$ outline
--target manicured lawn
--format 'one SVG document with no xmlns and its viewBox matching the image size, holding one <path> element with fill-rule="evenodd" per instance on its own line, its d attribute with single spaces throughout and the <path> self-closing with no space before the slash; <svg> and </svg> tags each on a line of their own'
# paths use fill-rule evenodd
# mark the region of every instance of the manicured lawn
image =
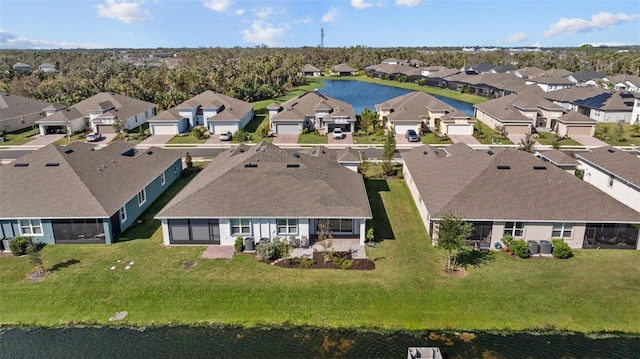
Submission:
<svg viewBox="0 0 640 359">
<path fill-rule="evenodd" d="M 634 133 L 632 125 L 628 124 L 623 124 L 624 133 L 621 141 L 618 141 L 616 134 L 617 123 L 597 123 L 596 126 L 595 137 L 603 141 L 612 146 L 631 146 L 633 145 L 640 146 L 640 131 L 638 134 Z"/>
<path fill-rule="evenodd" d="M 375 133 L 368 135 L 359 136 L 354 133 L 352 137 L 353 139 L 354 144 L 384 144 L 386 137 L 385 135 L 379 135 Z"/>
<path fill-rule="evenodd" d="M 476 120 L 474 127 L 483 129 L 482 130 L 483 137 L 479 137 L 474 131 L 474 137 L 482 144 L 499 144 L 511 145 L 515 144 L 505 136 L 499 135 L 496 130 L 491 128 L 482 121 Z"/>
<path fill-rule="evenodd" d="M 71 135 L 69 139 L 66 136 L 60 139 L 53 142 L 53 144 L 58 145 L 66 145 L 75 142 L 86 142 L 85 133 L 76 133 L 78 134 Z"/>
<path fill-rule="evenodd" d="M 556 138 L 555 134 L 547 132 L 539 132 L 538 136 L 535 140 L 542 145 L 547 145 L 551 146 Z M 580 143 L 570 138 L 561 138 L 558 142 L 560 146 L 583 146 Z"/>
<path fill-rule="evenodd" d="M 297 143 L 302 144 L 328 144 L 328 136 L 324 135 L 319 135 L 313 132 L 309 132 L 305 134 L 300 134 L 298 137 Z"/>
<path fill-rule="evenodd" d="M 435 145 L 452 144 L 453 142 L 447 137 L 437 137 L 433 132 L 430 132 L 420 135 L 422 143 Z"/>
<path fill-rule="evenodd" d="M 6 133 L 4 142 L 0 142 L 0 146 L 10 146 L 21 145 L 29 142 L 33 140 L 32 136 L 36 136 L 40 133 L 39 129 L 26 128 L 15 132 Z"/>
<path fill-rule="evenodd" d="M 204 143 L 207 139 L 198 139 L 197 137 L 193 136 L 190 134 L 182 136 L 177 136 L 177 135 L 173 137 L 167 141 L 167 144 L 200 144 Z"/>
<path fill-rule="evenodd" d="M 294 88 L 289 92 L 287 94 L 274 99 L 270 99 L 254 102 L 253 101 L 254 111 L 257 113 L 264 109 L 272 103 L 275 102 L 281 103 L 292 98 L 300 95 L 304 93 L 324 86 L 324 84 L 320 81 L 326 78 L 317 79 L 315 78 L 308 78 L 308 84 Z"/>
<path fill-rule="evenodd" d="M 262 141 L 271 142 L 273 141 L 273 137 L 263 137 L 259 136 L 257 132 L 259 127 L 263 124 L 268 125 L 269 121 L 266 109 L 262 109 L 261 113 L 255 112 L 254 118 L 245 126 L 245 130 L 250 134 L 251 138 L 251 142 L 258 143 Z"/>
<path fill-rule="evenodd" d="M 295 325 L 325 327 L 396 329 L 519 330 L 540 328 L 589 332 L 598 331 L 617 331 L 640 334 L 640 251 L 622 250 L 606 250 L 576 251 L 576 256 L 570 260 L 538 259 L 521 260 L 498 253 L 489 256 L 485 265 L 467 267 L 468 274 L 462 278 L 448 277 L 441 270 L 445 253 L 433 247 L 423 227 L 406 185 L 402 180 L 367 180 L 366 184 L 373 211 L 377 248 L 367 248 L 368 256 L 377 264 L 374 271 L 314 270 L 280 268 L 256 262 L 250 255 L 240 254 L 229 260 L 202 260 L 203 246 L 163 247 L 158 221 L 151 219 L 154 211 L 158 209 L 188 181 L 182 178 L 143 218 L 143 222 L 124 233 L 125 240 L 112 245 L 48 245 L 41 251 L 45 266 L 55 269 L 39 282 L 31 282 L 25 278 L 31 270 L 28 257 L 0 259 L 0 320 L 5 324 L 58 326 L 63 325 L 94 324 L 134 326 L 163 325 L 208 325 L 218 323 L 252 326 Z M 118 311 L 128 311 L 128 316 L 121 322 L 112 323 L 107 320 Z M 127 262 L 135 262 L 129 270 L 122 268 Z"/>
</svg>

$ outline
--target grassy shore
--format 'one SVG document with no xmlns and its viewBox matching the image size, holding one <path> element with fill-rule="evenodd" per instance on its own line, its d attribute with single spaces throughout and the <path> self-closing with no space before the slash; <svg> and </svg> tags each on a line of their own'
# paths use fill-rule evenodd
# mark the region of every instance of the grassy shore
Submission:
<svg viewBox="0 0 640 359">
<path fill-rule="evenodd" d="M 27 257 L 0 257 L 0 318 L 3 325 L 52 326 L 91 324 L 113 325 L 108 319 L 119 311 L 128 311 L 128 317 L 114 325 L 137 326 L 164 325 L 206 325 L 213 323 L 249 326 L 301 326 L 406 330 L 441 329 L 468 330 L 565 330 L 583 332 L 615 331 L 640 334 L 640 251 L 610 250 L 577 251 L 571 260 L 537 259 L 521 260 L 498 253 L 489 256 L 484 265 L 468 267 L 464 278 L 449 277 L 442 272 L 443 252 L 432 247 L 403 180 L 367 180 L 367 188 L 375 218 L 377 248 L 367 248 L 369 257 L 377 263 L 375 271 L 285 269 L 256 262 L 249 254 L 240 254 L 229 260 L 209 260 L 201 258 L 204 246 L 163 246 L 158 222 L 151 219 L 154 213 L 188 182 L 181 178 L 143 217 L 143 222 L 124 233 L 124 241 L 111 245 L 48 245 L 42 251 L 43 264 L 51 270 L 42 281 L 34 282 L 26 278 L 32 268 Z M 128 271 L 123 268 L 128 262 L 135 262 Z"/>
</svg>

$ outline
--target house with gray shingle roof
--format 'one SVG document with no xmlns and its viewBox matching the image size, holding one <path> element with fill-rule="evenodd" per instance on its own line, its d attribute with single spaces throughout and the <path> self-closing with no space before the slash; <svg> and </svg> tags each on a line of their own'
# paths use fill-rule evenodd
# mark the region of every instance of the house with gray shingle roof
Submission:
<svg viewBox="0 0 640 359">
<path fill-rule="evenodd" d="M 545 92 L 549 92 L 569 88 L 574 87 L 575 83 L 565 78 L 548 76 L 543 75 L 532 78 L 526 80 L 526 85 L 536 85 L 541 88 Z"/>
<path fill-rule="evenodd" d="M 569 111 L 555 120 L 551 120 L 551 130 L 556 132 L 558 136 L 563 137 L 588 136 L 594 136 L 597 121 L 590 118 L 582 113 L 575 111 Z"/>
<path fill-rule="evenodd" d="M 362 176 L 340 165 L 334 156 L 315 155 L 280 148 L 269 143 L 263 142 L 255 146 L 241 145 L 220 154 L 159 212 L 155 217 L 161 221 L 165 245 L 178 244 L 196 244 L 233 245 L 237 237 L 272 240 L 275 236 L 292 240 L 312 240 L 318 235 L 318 224 L 328 224 L 334 239 L 334 244 L 344 238 L 358 238 L 361 244 L 365 244 L 366 220 L 373 218 Z"/>
<path fill-rule="evenodd" d="M 57 111 L 66 107 L 58 104 L 51 104 L 47 102 L 25 97 L 6 93 L 0 93 L 0 131 L 12 132 L 31 127 L 36 125 L 36 121 L 51 115 Z"/>
<path fill-rule="evenodd" d="M 300 73 L 300 76 L 308 76 L 317 77 L 322 76 L 322 71 L 319 69 L 309 64 L 305 64 L 302 69 Z"/>
<path fill-rule="evenodd" d="M 404 161 L 403 174 L 427 231 L 437 243 L 439 221 L 447 214 L 457 215 L 475 226 L 471 239 L 486 248 L 495 247 L 505 233 L 519 239 L 539 241 L 562 237 L 572 248 L 594 248 L 639 249 L 640 212 L 633 210 L 577 177 L 526 152 L 512 149 L 470 150 L 466 144 L 458 143 L 444 149 L 424 145 L 402 153 Z M 465 147 L 464 151 L 457 147 Z"/>
<path fill-rule="evenodd" d="M 330 74 L 333 76 L 349 76 L 356 75 L 358 71 L 358 70 L 351 67 L 345 63 L 341 63 L 332 67 L 330 70 Z"/>
<path fill-rule="evenodd" d="M 115 133 L 114 122 L 118 120 L 122 120 L 124 129 L 130 130 L 141 125 L 156 114 L 156 105 L 152 103 L 136 99 L 123 95 L 107 92 L 101 92 L 82 101 L 70 107 L 70 109 L 78 112 L 83 116 L 85 123 L 77 128 L 73 126 L 72 131 L 82 131 L 88 128 L 92 131 L 96 131 L 102 133 Z M 45 135 L 51 133 L 63 133 L 69 119 L 65 116 L 59 117 L 49 117 L 36 121 L 40 128 L 41 135 Z M 76 117 L 70 120 L 76 120 Z"/>
<path fill-rule="evenodd" d="M 610 81 L 603 73 L 596 71 L 579 71 L 566 76 L 564 77 L 578 86 L 599 86 L 603 83 Z"/>
<path fill-rule="evenodd" d="M 18 62 L 12 66 L 13 70 L 19 72 L 30 72 L 31 70 L 31 66 L 28 64 L 22 62 Z"/>
<path fill-rule="evenodd" d="M 286 101 L 281 104 L 273 103 L 268 106 L 270 128 L 276 134 L 298 134 L 302 132 L 303 128 L 322 131 L 329 133 L 335 128 L 339 128 L 344 132 L 354 132 L 356 117 L 352 105 L 320 93 L 317 91 L 309 91 Z"/>
<path fill-rule="evenodd" d="M 611 92 L 607 91 L 595 96 L 583 99 L 576 100 L 572 103 L 577 106 L 579 112 L 583 113 L 593 119 L 599 122 L 622 122 L 631 123 L 634 115 L 634 109 L 637 114 L 640 109 L 635 109 L 638 102 L 634 94 L 624 91 L 615 91 Z"/>
<path fill-rule="evenodd" d="M 609 84 L 616 90 L 624 90 L 635 93 L 640 93 L 640 76 L 624 74 L 623 75 L 613 76 L 609 77 Z"/>
<path fill-rule="evenodd" d="M 254 116 L 253 107 L 250 103 L 209 90 L 202 93 L 175 106 L 157 115 L 149 120 L 149 127 L 152 134 L 171 134 L 175 135 L 187 131 L 191 128 L 198 126 L 203 126 L 213 134 L 219 134 L 223 132 L 229 131 L 233 133 L 245 127 Z"/>
<path fill-rule="evenodd" d="M 589 152 L 584 152 L 576 153 L 580 168 L 584 171 L 583 180 L 588 183 L 594 186 L 618 201 L 635 210 L 640 212 L 640 157 L 630 152 L 627 152 L 608 146 L 591 149 Z"/>
<path fill-rule="evenodd" d="M 180 176 L 182 168 L 181 155 L 176 151 L 152 147 L 143 151 L 136 151 L 131 143 L 117 142 L 100 149 L 92 144 L 77 142 L 66 146 L 49 145 L 21 157 L 12 163 L 0 166 L 0 238 L 13 238 L 19 236 L 31 236 L 35 241 L 51 244 L 76 243 L 113 243 L 124 230 L 133 224 L 140 215 Z"/>
</svg>

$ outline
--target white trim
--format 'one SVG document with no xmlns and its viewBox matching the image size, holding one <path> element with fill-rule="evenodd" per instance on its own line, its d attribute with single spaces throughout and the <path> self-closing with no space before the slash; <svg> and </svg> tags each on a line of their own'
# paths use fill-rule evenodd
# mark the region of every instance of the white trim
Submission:
<svg viewBox="0 0 640 359">
<path fill-rule="evenodd" d="M 252 232 L 252 222 L 250 218 L 233 218 L 229 220 L 230 232 L 232 236 L 248 235 L 250 236 Z M 233 226 L 234 227 L 238 227 L 240 231 L 241 232 L 234 232 Z M 242 230 L 246 228 L 248 228 L 248 232 L 245 232 Z M 248 224 L 243 223 L 243 221 L 247 221 Z M 236 221 L 237 225 L 234 225 L 234 221 Z"/>
<path fill-rule="evenodd" d="M 163 171 L 160 176 L 161 184 L 163 186 L 165 185 L 166 181 L 166 177 L 164 171 Z"/>
<path fill-rule="evenodd" d="M 122 223 L 126 222 L 127 218 L 127 216 L 126 205 L 119 209 L 119 217 Z"/>
<path fill-rule="evenodd" d="M 144 187 L 139 193 L 138 191 L 137 198 L 138 202 L 138 206 L 142 206 L 145 202 L 146 203 L 147 198 L 146 197 L 146 190 Z"/>
<path fill-rule="evenodd" d="M 277 218 L 276 221 L 276 226 L 277 234 L 280 235 L 297 235 L 299 230 L 298 227 L 298 219 L 296 218 Z M 281 221 L 285 221 L 283 227 L 287 228 L 285 232 L 281 232 L 280 229 L 281 225 L 278 222 Z M 291 223 L 295 220 L 295 225 Z"/>
<path fill-rule="evenodd" d="M 507 233 L 511 235 L 514 238 L 523 238 L 525 237 L 525 233 L 526 223 L 521 221 L 508 221 L 510 222 L 505 222 L 504 226 L 503 233 Z M 513 227 L 509 228 L 507 226 L 508 223 L 513 223 Z M 518 231 L 522 232 L 521 233 L 520 235 L 516 235 L 517 230 Z M 518 228 L 518 224 L 522 224 L 522 228 Z"/>
<path fill-rule="evenodd" d="M 552 238 L 561 238 L 565 239 L 569 238 L 569 239 L 573 237 L 573 231 L 574 223 L 568 222 L 554 222 L 553 224 L 552 222 Z M 556 237 L 553 233 L 555 231 L 560 231 L 560 235 Z M 567 232 L 568 230 L 568 236 L 565 236 L 565 232 Z M 557 229 L 556 225 L 559 225 Z"/>
<path fill-rule="evenodd" d="M 42 236 L 43 234 L 42 223 L 40 219 L 18 219 L 18 223 L 19 231 L 22 236 Z M 28 225 L 23 225 L 22 221 L 28 221 Z M 27 229 L 27 227 L 29 232 L 25 232 L 22 228 Z M 34 232 L 38 228 L 39 232 L 39 233 Z M 37 221 L 37 224 L 33 223 Z"/>
</svg>

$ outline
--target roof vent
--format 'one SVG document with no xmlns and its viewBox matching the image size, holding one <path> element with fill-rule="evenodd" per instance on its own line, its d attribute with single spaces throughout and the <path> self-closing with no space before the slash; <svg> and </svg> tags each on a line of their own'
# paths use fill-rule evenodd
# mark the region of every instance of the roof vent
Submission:
<svg viewBox="0 0 640 359">
<path fill-rule="evenodd" d="M 314 149 L 312 152 L 312 155 L 315 155 L 317 151 L 317 150 Z"/>
<path fill-rule="evenodd" d="M 545 170 L 547 169 L 546 166 L 533 166 L 533 169 L 536 170 Z"/>
<path fill-rule="evenodd" d="M 439 153 L 439 151 L 435 150 L 434 152 L 437 156 Z"/>
<path fill-rule="evenodd" d="M 16 163 L 15 162 L 14 167 L 28 167 L 29 164 L 27 163 Z"/>
<path fill-rule="evenodd" d="M 492 155 L 494 155 L 494 152 L 490 150 L 486 152 L 488 153 L 487 154 L 491 156 Z"/>
<path fill-rule="evenodd" d="M 322 150 L 321 151 L 322 154 L 326 154 L 326 152 L 324 149 Z"/>
<path fill-rule="evenodd" d="M 506 165 L 499 165 L 498 164 L 497 169 L 502 170 L 509 170 L 510 168 L 510 166 Z"/>
<path fill-rule="evenodd" d="M 301 158 L 300 157 L 299 153 L 295 152 L 293 153 L 293 157 L 297 158 Z"/>
<path fill-rule="evenodd" d="M 44 166 L 49 167 L 55 167 L 59 166 L 59 163 L 46 163 L 46 165 Z"/>
<path fill-rule="evenodd" d="M 427 155 L 428 153 L 428 151 L 424 150 L 423 153 L 423 155 Z"/>
<path fill-rule="evenodd" d="M 615 153 L 615 150 L 611 148 L 607 150 L 607 151 L 611 153 Z"/>
<path fill-rule="evenodd" d="M 149 150 L 145 152 L 147 153 L 146 154 L 150 155 L 153 154 L 153 151 Z"/>
<path fill-rule="evenodd" d="M 244 166 L 246 168 L 257 168 L 258 165 L 255 163 L 245 163 Z"/>
<path fill-rule="evenodd" d="M 246 151 L 242 148 L 239 148 L 238 151 L 239 153 L 243 153 Z"/>
<path fill-rule="evenodd" d="M 299 164 L 297 163 L 290 163 L 285 166 L 288 168 L 298 168 L 299 166 Z"/>
<path fill-rule="evenodd" d="M 69 154 L 75 152 L 71 149 L 67 149 L 63 152 L 66 154 Z"/>
</svg>

